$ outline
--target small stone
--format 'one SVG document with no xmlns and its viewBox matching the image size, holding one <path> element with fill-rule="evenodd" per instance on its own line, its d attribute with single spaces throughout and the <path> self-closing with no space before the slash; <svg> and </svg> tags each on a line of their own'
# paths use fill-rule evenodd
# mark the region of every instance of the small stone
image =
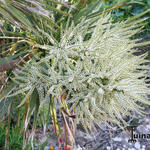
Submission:
<svg viewBox="0 0 150 150">
<path fill-rule="evenodd" d="M 125 141 L 128 142 L 128 138 L 125 138 Z"/>
<path fill-rule="evenodd" d="M 147 118 L 144 120 L 146 123 L 149 123 L 150 120 Z"/>
<path fill-rule="evenodd" d="M 87 134 L 85 137 L 85 138 L 89 140 L 93 140 L 94 138 L 91 136 Z"/>
<path fill-rule="evenodd" d="M 136 147 L 134 148 L 138 148 L 136 149 L 140 150 L 140 146 L 141 147 L 139 142 L 136 142 L 134 146 Z"/>
<path fill-rule="evenodd" d="M 107 148 L 106 146 L 107 150 L 111 150 L 111 147 L 107 146 Z"/>
<path fill-rule="evenodd" d="M 118 137 L 113 138 L 114 141 L 119 141 L 120 143 L 122 139 Z"/>
<path fill-rule="evenodd" d="M 150 125 L 146 125 L 146 128 L 149 129 L 150 129 Z"/>
</svg>

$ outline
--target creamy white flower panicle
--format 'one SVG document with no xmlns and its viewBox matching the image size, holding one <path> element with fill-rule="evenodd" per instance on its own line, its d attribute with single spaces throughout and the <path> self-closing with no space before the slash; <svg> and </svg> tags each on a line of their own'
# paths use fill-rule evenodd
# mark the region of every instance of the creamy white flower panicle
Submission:
<svg viewBox="0 0 150 150">
<path fill-rule="evenodd" d="M 146 55 L 138 56 L 133 55 L 137 50 L 133 47 L 136 47 L 136 40 L 132 40 L 129 38 L 139 30 L 132 27 L 125 27 L 125 22 L 120 22 L 112 24 L 110 16 L 111 15 L 103 16 L 95 19 L 87 20 L 83 19 L 82 22 L 75 26 L 72 22 L 71 26 L 66 28 L 66 30 L 61 33 L 61 39 L 58 45 L 51 46 L 45 45 L 39 47 L 46 50 L 47 50 L 48 55 L 39 62 L 32 63 L 33 67 L 29 63 L 26 67 L 29 71 L 24 72 L 25 75 L 23 79 L 18 75 L 15 76 L 14 81 L 19 81 L 19 85 L 22 79 L 22 90 L 28 86 L 35 88 L 36 87 L 41 98 L 44 95 L 41 101 L 48 100 L 50 94 L 54 95 L 61 104 L 61 96 L 64 92 L 67 93 L 67 100 L 68 104 L 72 104 L 71 108 L 76 108 L 76 123 L 82 123 L 87 132 L 87 128 L 95 123 L 99 125 L 103 122 L 106 123 L 110 122 L 122 127 L 127 124 L 122 116 L 125 115 L 133 117 L 130 113 L 133 111 L 141 115 L 143 115 L 142 107 L 138 104 L 141 103 L 150 104 L 150 103 L 146 96 L 150 91 L 150 90 L 146 81 L 148 76 L 147 71 L 148 67 L 143 63 L 148 62 L 144 59 Z"/>
</svg>

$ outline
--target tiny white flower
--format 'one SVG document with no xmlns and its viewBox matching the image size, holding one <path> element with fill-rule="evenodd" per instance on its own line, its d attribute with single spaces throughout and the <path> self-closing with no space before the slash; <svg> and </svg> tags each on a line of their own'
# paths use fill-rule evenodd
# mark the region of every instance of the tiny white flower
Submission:
<svg viewBox="0 0 150 150">
<path fill-rule="evenodd" d="M 95 102 L 95 98 L 93 97 L 92 96 L 91 101 Z"/>
<path fill-rule="evenodd" d="M 68 78 L 68 81 L 71 82 L 73 81 L 74 77 L 72 76 Z"/>
<path fill-rule="evenodd" d="M 98 91 L 99 94 L 103 95 L 104 94 L 104 90 L 101 88 L 99 88 Z"/>
</svg>

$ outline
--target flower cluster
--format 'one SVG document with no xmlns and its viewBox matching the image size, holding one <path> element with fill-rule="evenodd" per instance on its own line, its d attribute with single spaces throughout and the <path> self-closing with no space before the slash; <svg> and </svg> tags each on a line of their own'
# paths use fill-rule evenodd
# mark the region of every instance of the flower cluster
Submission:
<svg viewBox="0 0 150 150">
<path fill-rule="evenodd" d="M 68 105 L 71 104 L 71 109 L 75 108 L 76 112 L 76 124 L 81 123 L 87 132 L 88 132 L 87 128 L 94 128 L 94 123 L 101 125 L 102 122 L 106 123 L 111 122 L 116 124 L 121 127 L 127 124 L 123 117 L 124 115 L 134 117 L 132 114 L 133 111 L 143 116 L 142 108 L 139 103 L 150 104 L 146 96 L 150 91 L 150 90 L 146 81 L 148 76 L 147 71 L 148 67 L 144 64 L 148 61 L 144 59 L 146 55 L 138 56 L 132 55 L 137 51 L 136 46 L 136 40 L 131 40 L 130 37 L 140 30 L 125 26 L 125 22 L 119 22 L 114 24 L 113 25 L 109 15 L 106 16 L 102 16 L 95 19 L 87 20 L 83 19 L 82 22 L 75 26 L 73 24 L 64 31 L 61 35 L 61 39 L 59 43 L 54 43 L 54 46 L 46 45 L 35 45 L 38 47 L 47 51 L 47 56 L 38 62 L 32 64 L 26 73 L 25 77 L 21 77 L 17 74 L 14 79 L 16 81 L 24 80 L 24 83 L 20 85 L 23 91 L 29 90 L 28 97 L 32 92 L 34 87 L 38 87 L 39 94 L 41 98 L 41 102 L 48 100 L 50 95 L 53 95 L 56 100 L 57 100 L 62 108 L 61 96 L 64 92 L 67 93 L 67 101 Z M 45 90 L 41 92 L 40 88 Z"/>
</svg>

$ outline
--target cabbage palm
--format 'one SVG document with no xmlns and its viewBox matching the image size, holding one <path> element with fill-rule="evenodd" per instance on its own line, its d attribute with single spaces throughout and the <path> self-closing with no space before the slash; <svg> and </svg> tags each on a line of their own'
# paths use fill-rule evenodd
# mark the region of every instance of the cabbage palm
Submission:
<svg viewBox="0 0 150 150">
<path fill-rule="evenodd" d="M 134 111 L 142 113 L 134 100 L 131 104 L 129 101 L 131 98 L 138 102 L 141 97 L 141 102 L 149 104 L 145 99 L 145 94 L 150 91 L 146 84 L 144 84 L 146 76 L 145 72 L 141 73 L 135 69 L 146 69 L 138 66 L 145 62 L 143 57 L 134 57 L 130 50 L 138 46 L 134 40 L 130 42 L 129 36 L 141 31 L 137 29 L 132 32 L 133 25 L 143 21 L 143 18 L 137 22 L 132 19 L 122 23 L 112 24 L 111 19 L 107 16 L 104 17 L 99 9 L 102 1 L 89 1 L 87 4 L 85 0 L 77 1 L 71 1 L 70 4 L 52 0 L 41 0 L 35 1 L 23 0 L 0 0 L 0 17 L 6 20 L 4 24 L 10 23 L 11 31 L 8 31 L 5 27 L 1 27 L 2 35 L 0 38 L 9 40 L 4 44 L 6 51 L 2 51 L 5 57 L 0 60 L 0 71 L 7 71 L 13 69 L 11 73 L 9 71 L 9 79 L 0 96 L 0 105 L 9 108 L 13 111 L 19 109 L 24 111 L 22 126 L 24 137 L 24 147 L 29 139 L 33 139 L 37 123 L 39 114 L 42 120 L 42 125 L 45 131 L 49 116 L 51 117 L 58 138 L 61 133 L 57 118 L 56 107 L 57 103 L 64 119 L 66 127 L 67 123 L 65 115 L 73 122 L 72 118 L 76 118 L 76 123 L 82 123 L 87 131 L 90 129 L 90 123 L 85 123 L 90 117 L 93 122 L 100 124 L 98 119 L 104 120 L 105 123 L 109 121 L 115 123 L 120 126 L 120 120 L 125 126 L 126 124 L 122 117 L 122 113 L 130 116 L 129 111 Z M 136 91 L 130 95 L 123 95 L 123 90 L 127 90 L 126 86 L 122 82 L 124 76 L 126 82 L 135 82 L 135 86 L 131 85 L 131 89 Z M 31 116 L 34 116 L 32 132 L 28 140 L 26 139 L 28 131 Z M 113 101 L 117 101 L 113 107 L 112 111 L 107 110 L 112 107 L 109 97 L 111 94 Z M 2 106 L 2 115 L 0 117 L 8 116 L 10 118 L 10 109 L 8 114 Z M 124 96 L 124 101 L 127 97 L 127 102 L 121 101 L 122 110 L 119 106 L 120 96 Z M 108 12 L 123 5 L 120 3 L 104 12 Z M 103 105 L 98 104 L 99 96 L 104 99 L 100 101 L 106 100 Z M 69 99 L 74 113 L 72 114 L 68 107 Z M 136 95 L 141 88 L 143 91 L 142 95 Z M 68 126 L 69 134 L 73 141 L 73 136 Z M 138 80 L 138 78 L 145 76 L 143 80 Z M 105 38 L 108 38 L 108 43 L 105 43 Z M 127 59 L 131 65 L 128 67 Z M 85 104 L 87 111 L 83 109 Z M 130 104 L 128 108 L 125 103 Z M 111 48 L 116 48 L 113 52 Z M 101 67 L 102 72 L 98 72 Z M 121 60 L 120 64 L 116 62 Z M 106 47 L 107 51 L 103 52 Z M 118 74 L 114 75 L 117 70 Z M 120 80 L 116 81 L 118 77 Z M 142 85 L 139 89 L 140 83 Z M 18 68 L 14 69 L 17 65 Z M 89 70 L 93 67 L 92 71 Z M 121 50 L 117 48 L 122 48 Z"/>
</svg>

